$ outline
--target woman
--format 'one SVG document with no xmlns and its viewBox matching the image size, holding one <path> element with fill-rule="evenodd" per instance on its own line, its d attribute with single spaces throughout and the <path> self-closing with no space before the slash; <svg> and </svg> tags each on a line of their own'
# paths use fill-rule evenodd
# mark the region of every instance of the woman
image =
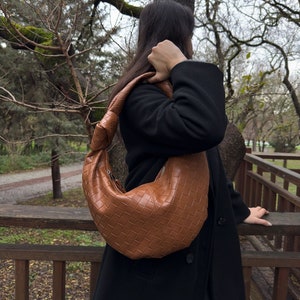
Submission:
<svg viewBox="0 0 300 300">
<path fill-rule="evenodd" d="M 244 299 L 244 291 L 238 235 L 235 224 L 243 221 L 268 225 L 265 220 L 260 219 L 267 211 L 261 208 L 248 209 L 238 193 L 234 192 L 231 182 L 227 182 L 217 147 L 224 137 L 226 126 L 226 118 L 224 104 L 223 76 L 217 67 L 211 64 L 191 61 L 192 53 L 191 41 L 194 25 L 193 15 L 190 9 L 172 1 L 156 1 L 146 6 L 140 15 L 139 36 L 136 55 L 112 93 L 112 97 L 133 78 L 149 70 L 157 71 L 153 77 L 135 87 L 128 97 L 120 117 L 120 129 L 127 151 L 126 160 L 129 172 L 125 188 L 129 190 L 141 184 L 153 181 L 168 157 L 206 151 L 210 172 L 209 202 L 208 217 L 197 237 L 189 247 L 160 259 L 152 259 L 130 260 L 107 245 L 94 298 L 100 300 L 118 300 L 122 299 L 135 300 L 190 300 L 217 299 L 240 300 Z M 168 100 L 162 91 L 153 84 L 168 78 L 173 86 L 173 101 Z"/>
</svg>

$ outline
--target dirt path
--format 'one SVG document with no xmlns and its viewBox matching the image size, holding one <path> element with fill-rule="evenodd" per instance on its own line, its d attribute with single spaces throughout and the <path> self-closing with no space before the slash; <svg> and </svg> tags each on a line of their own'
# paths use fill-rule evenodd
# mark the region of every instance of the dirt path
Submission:
<svg viewBox="0 0 300 300">
<path fill-rule="evenodd" d="M 14 204 L 19 201 L 26 200 L 49 192 L 52 190 L 51 167 L 44 169 L 11 174 L 6 174 L 0 175 L 0 204 Z M 69 189 L 81 186 L 82 163 L 65 166 L 61 166 L 61 185 L 63 191 Z"/>
</svg>

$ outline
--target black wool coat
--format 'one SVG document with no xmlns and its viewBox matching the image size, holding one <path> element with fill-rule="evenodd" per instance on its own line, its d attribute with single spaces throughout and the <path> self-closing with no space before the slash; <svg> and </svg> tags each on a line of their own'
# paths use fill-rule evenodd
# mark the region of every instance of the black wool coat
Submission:
<svg viewBox="0 0 300 300">
<path fill-rule="evenodd" d="M 171 73 L 170 80 L 173 86 L 173 100 L 167 99 L 163 92 L 154 85 L 143 83 L 135 87 L 127 99 L 120 117 L 120 127 L 127 151 L 126 160 L 129 172 L 125 188 L 129 190 L 143 183 L 153 180 L 169 156 L 206 151 L 210 170 L 209 204 L 207 220 L 196 238 L 189 247 L 160 259 L 148 259 L 132 260 L 120 254 L 108 245 L 105 252 L 94 298 L 100 300 L 203 300 L 208 290 L 213 300 L 244 300 L 244 291 L 239 242 L 236 228 L 236 224 L 244 220 L 249 214 L 249 210 L 243 202 L 240 195 L 234 191 L 232 185 L 226 178 L 217 147 L 224 137 L 226 126 L 223 80 L 223 75 L 215 65 L 193 61 L 185 61 L 175 66 Z"/>
</svg>

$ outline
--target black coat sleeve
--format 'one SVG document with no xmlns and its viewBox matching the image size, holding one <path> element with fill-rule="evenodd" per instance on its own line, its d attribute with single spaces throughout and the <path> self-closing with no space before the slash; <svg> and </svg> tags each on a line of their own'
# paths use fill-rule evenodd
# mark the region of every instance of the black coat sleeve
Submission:
<svg viewBox="0 0 300 300">
<path fill-rule="evenodd" d="M 233 184 L 229 179 L 227 182 L 227 184 L 232 203 L 232 206 L 234 214 L 236 224 L 242 223 L 249 215 L 250 214 L 250 210 L 249 209 L 243 200 L 241 194 L 234 189 Z"/>
<path fill-rule="evenodd" d="M 172 69 L 170 79 L 173 86 L 173 97 L 170 101 L 163 92 L 156 85 L 145 83 L 141 84 L 134 88 L 128 97 L 121 115 L 121 130 L 128 152 L 130 152 L 131 146 L 137 148 L 135 139 L 139 139 L 141 147 L 148 152 L 158 156 L 171 156 L 203 151 L 218 145 L 224 137 L 226 126 L 225 106 L 223 82 L 223 75 L 217 67 L 211 64 L 204 63 L 193 61 L 185 61 L 177 65 Z"/>
</svg>

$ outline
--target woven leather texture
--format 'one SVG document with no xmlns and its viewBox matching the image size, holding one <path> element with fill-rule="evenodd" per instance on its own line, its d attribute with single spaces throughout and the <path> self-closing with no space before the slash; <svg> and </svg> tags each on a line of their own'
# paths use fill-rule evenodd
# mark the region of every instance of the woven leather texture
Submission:
<svg viewBox="0 0 300 300">
<path fill-rule="evenodd" d="M 145 73 L 132 81 L 121 91 L 115 96 L 102 120 L 96 126 L 91 145 L 92 151 L 86 156 L 83 168 L 82 180 L 83 188 L 91 214 L 100 233 L 109 245 L 124 255 L 132 259 L 149 258 L 160 258 L 174 252 L 188 247 L 200 231 L 207 217 L 209 176 L 209 170 L 205 152 L 169 158 L 155 180 L 149 183 L 141 185 L 127 192 L 120 185 L 114 178 L 109 161 L 109 155 L 107 150 L 115 133 L 118 123 L 118 116 L 129 92 L 140 80 L 150 77 L 154 73 Z M 165 82 L 158 86 L 171 98 L 172 90 L 169 83 Z"/>
</svg>

